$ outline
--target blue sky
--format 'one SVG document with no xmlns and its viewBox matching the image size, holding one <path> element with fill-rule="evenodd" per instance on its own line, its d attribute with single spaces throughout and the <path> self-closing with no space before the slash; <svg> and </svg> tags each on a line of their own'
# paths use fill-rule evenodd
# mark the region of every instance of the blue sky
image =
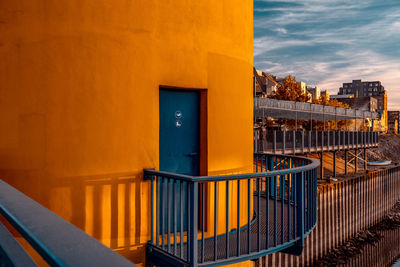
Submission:
<svg viewBox="0 0 400 267">
<path fill-rule="evenodd" d="M 345 1 L 323 0 L 286 0 L 280 1 L 254 0 L 254 63 L 256 68 L 283 77 L 290 73 L 310 85 L 318 85 L 335 95 L 343 82 L 350 82 L 354 79 L 371 80 L 380 80 L 388 92 L 388 101 L 389 109 L 400 109 L 400 0 L 351 0 Z"/>
</svg>

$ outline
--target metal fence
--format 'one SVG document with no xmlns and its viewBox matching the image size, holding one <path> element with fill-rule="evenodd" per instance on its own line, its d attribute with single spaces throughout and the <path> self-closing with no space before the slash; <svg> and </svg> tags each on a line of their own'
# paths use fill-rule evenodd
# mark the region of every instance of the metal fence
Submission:
<svg viewBox="0 0 400 267">
<path fill-rule="evenodd" d="M 254 129 L 254 150 L 257 152 L 289 154 L 298 153 L 305 153 L 354 149 L 376 147 L 378 146 L 378 132 L 362 131 L 291 131 L 266 130 L 264 129 Z"/>
<path fill-rule="evenodd" d="M 254 157 L 255 172 L 246 174 L 195 177 L 152 170 L 144 170 L 145 179 L 151 180 L 151 209 L 151 239 L 147 248 L 147 260 L 149 264 L 162 266 L 166 262 L 176 266 L 183 265 L 198 266 L 234 263 L 257 258 L 278 251 L 285 250 L 289 253 L 297 254 L 301 252 L 305 238 L 315 226 L 316 220 L 317 169 L 319 161 L 302 157 L 256 153 Z"/>
<path fill-rule="evenodd" d="M 255 117 L 268 117 L 288 119 L 311 120 L 319 120 L 323 121 L 328 120 L 346 120 L 361 119 L 363 120 L 368 118 L 373 119 L 379 119 L 379 115 L 377 112 L 373 112 L 341 108 L 300 102 L 279 100 L 267 98 L 255 97 L 253 101 Z"/>
<path fill-rule="evenodd" d="M 49 266 L 135 266 L 134 264 L 102 244 L 79 229 L 23 194 L 0 179 L 0 214 L 3 216 L 0 219 L 0 266 L 39 266 L 32 258 L 30 250 L 20 245 L 15 236 L 25 239 L 32 247 L 43 259 Z M 5 221 L 12 227 L 10 232 L 10 226 L 6 227 L 1 223 Z"/>
<path fill-rule="evenodd" d="M 316 261 L 326 255 L 334 249 L 344 244 L 348 240 L 361 231 L 366 230 L 377 223 L 384 219 L 391 209 L 400 199 L 400 165 L 386 169 L 379 170 L 345 180 L 318 186 L 317 205 L 318 222 L 316 227 L 312 233 L 308 235 L 305 241 L 305 247 L 301 256 L 297 257 L 282 253 L 275 253 L 259 260 L 257 266 L 275 266 L 279 267 L 294 266 L 314 266 Z M 339 266 L 387 266 L 387 263 L 383 264 L 378 264 L 382 259 L 389 256 L 383 254 L 377 255 L 367 254 L 367 259 L 364 259 L 364 263 L 360 263 L 361 258 L 355 261 L 351 261 Z M 398 247 L 394 246 L 393 247 L 398 250 Z"/>
</svg>

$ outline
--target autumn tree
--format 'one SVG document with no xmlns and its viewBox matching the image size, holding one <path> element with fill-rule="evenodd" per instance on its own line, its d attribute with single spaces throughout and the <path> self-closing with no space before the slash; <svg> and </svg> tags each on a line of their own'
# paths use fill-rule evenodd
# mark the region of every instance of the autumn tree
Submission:
<svg viewBox="0 0 400 267">
<path fill-rule="evenodd" d="M 274 94 L 269 97 L 271 98 L 281 100 L 303 102 L 310 102 L 310 97 L 307 91 L 301 88 L 301 83 L 296 81 L 296 79 L 294 76 L 288 75 L 278 87 Z M 326 122 L 320 121 L 298 120 L 297 123 L 293 120 L 283 119 L 273 119 L 269 124 L 275 123 L 279 125 L 284 125 L 290 129 L 297 129 L 300 125 L 305 129 L 309 130 L 313 129 L 322 130 L 331 130 L 347 128 L 351 124 L 351 120 L 346 120 L 330 121 Z M 311 103 L 315 104 L 350 109 L 349 105 L 340 102 L 336 99 L 328 99 L 327 95 L 323 94 L 317 99 L 313 99 Z M 271 125 L 265 124 L 269 127 Z"/>
<path fill-rule="evenodd" d="M 297 81 L 295 77 L 289 74 L 282 82 L 282 83 L 278 85 L 277 89 L 270 98 L 281 100 L 291 101 L 304 102 L 310 102 L 310 97 L 307 93 L 307 91 L 301 88 L 301 83 Z M 279 125 L 284 125 L 290 129 L 294 130 L 295 128 L 303 124 L 303 121 L 297 121 L 297 124 L 294 120 L 280 119 L 275 119 L 274 122 Z"/>
<path fill-rule="evenodd" d="M 347 120 L 340 120 L 336 121 L 332 121 L 328 123 L 325 123 L 321 121 L 315 122 L 314 127 L 317 129 L 323 130 L 323 129 L 327 130 L 331 130 L 347 128 L 351 123 L 351 121 Z M 334 107 L 349 109 L 350 108 L 348 104 L 345 104 L 340 102 L 336 99 L 328 99 L 326 95 L 324 94 L 325 95 L 321 95 L 319 99 L 314 100 L 313 103 L 316 104 Z"/>
<path fill-rule="evenodd" d="M 306 90 L 301 89 L 301 83 L 296 81 L 296 79 L 294 76 L 288 75 L 278 87 L 277 89 L 271 97 L 271 98 L 279 100 L 295 101 L 300 102 L 309 102 L 310 98 Z"/>
</svg>

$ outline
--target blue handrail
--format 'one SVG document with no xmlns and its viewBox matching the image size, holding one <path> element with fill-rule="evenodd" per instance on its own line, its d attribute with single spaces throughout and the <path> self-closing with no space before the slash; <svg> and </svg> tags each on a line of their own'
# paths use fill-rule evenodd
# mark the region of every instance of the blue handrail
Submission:
<svg viewBox="0 0 400 267">
<path fill-rule="evenodd" d="M 117 253 L 108 248 L 76 227 L 50 211 L 0 179 L 0 213 L 19 233 L 43 258 L 49 265 L 54 266 L 135 266 L 135 265 Z M 22 247 L 17 245 L 14 238 L 0 222 L 0 266 L 35 266 L 29 255 Z"/>
<path fill-rule="evenodd" d="M 307 162 L 309 164 L 299 167 L 292 168 L 286 169 L 281 169 L 273 171 L 263 172 L 250 173 L 246 174 L 224 175 L 216 176 L 193 176 L 162 171 L 158 171 L 153 169 L 144 169 L 145 178 L 150 179 L 151 176 L 162 176 L 168 178 L 189 182 L 212 182 L 219 181 L 240 180 L 252 178 L 256 178 L 268 176 L 274 176 L 288 174 L 295 172 L 306 171 L 311 170 L 319 166 L 319 161 L 315 159 L 298 156 L 286 155 L 277 155 L 265 153 L 256 153 L 253 155 L 262 157 L 263 155 L 268 156 L 277 156 L 282 157 L 289 159 L 295 159 L 301 161 Z M 279 164 L 278 166 L 274 168 L 279 168 Z"/>
<path fill-rule="evenodd" d="M 187 175 L 144 169 L 145 179 L 151 180 L 151 230 L 151 238 L 147 248 L 147 260 L 153 264 L 161 266 L 164 261 L 176 265 L 202 266 L 228 264 L 256 258 L 278 251 L 284 250 L 288 253 L 297 254 L 301 253 L 306 235 L 316 226 L 317 170 L 319 164 L 317 160 L 296 156 L 255 153 L 254 158 L 255 173 L 195 177 Z"/>
</svg>

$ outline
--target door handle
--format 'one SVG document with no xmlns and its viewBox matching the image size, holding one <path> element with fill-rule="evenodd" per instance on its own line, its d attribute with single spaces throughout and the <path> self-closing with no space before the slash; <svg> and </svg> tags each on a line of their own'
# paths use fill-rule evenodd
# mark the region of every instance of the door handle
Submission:
<svg viewBox="0 0 400 267">
<path fill-rule="evenodd" d="M 194 157 L 199 155 L 199 153 L 194 152 L 192 153 L 186 154 L 186 156 L 190 157 Z"/>
</svg>

